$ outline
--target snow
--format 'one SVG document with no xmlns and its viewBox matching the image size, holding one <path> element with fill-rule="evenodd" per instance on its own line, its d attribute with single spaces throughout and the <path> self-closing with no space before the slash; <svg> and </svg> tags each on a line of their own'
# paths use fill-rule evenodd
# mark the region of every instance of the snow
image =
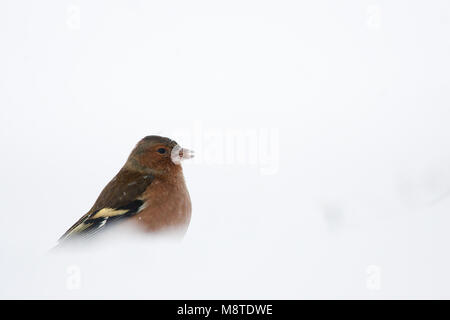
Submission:
<svg viewBox="0 0 450 320">
<path fill-rule="evenodd" d="M 450 138 L 449 55 L 450 4 L 446 1 L 346 2 L 342 5 L 332 1 L 311 2 L 211 1 L 126 2 L 81 0 L 73 2 L 2 1 L 0 5 L 0 121 L 1 169 L 0 298 L 206 298 L 449 298 L 448 253 L 450 213 Z M 92 206 L 102 188 L 117 172 L 138 140 L 151 133 L 168 136 L 197 155 L 184 163 L 184 171 L 193 206 L 192 223 L 183 241 L 125 236 L 69 253 L 47 253 L 58 238 Z"/>
</svg>

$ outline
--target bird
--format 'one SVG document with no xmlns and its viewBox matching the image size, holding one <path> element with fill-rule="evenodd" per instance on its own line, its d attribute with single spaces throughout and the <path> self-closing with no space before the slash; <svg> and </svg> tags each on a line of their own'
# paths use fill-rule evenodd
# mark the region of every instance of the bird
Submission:
<svg viewBox="0 0 450 320">
<path fill-rule="evenodd" d="M 91 209 L 63 234 L 58 241 L 58 245 L 77 242 L 81 240 L 94 239 L 98 233 L 102 232 L 112 226 L 126 223 L 137 227 L 136 229 L 145 233 L 158 233 L 170 230 L 180 231 L 182 235 L 186 232 L 190 222 L 192 206 L 191 201 L 182 170 L 181 161 L 192 158 L 195 154 L 191 150 L 180 147 L 177 142 L 166 137 L 151 135 L 145 137 L 138 142 L 130 154 L 123 166 L 111 181 L 104 187 Z"/>
</svg>

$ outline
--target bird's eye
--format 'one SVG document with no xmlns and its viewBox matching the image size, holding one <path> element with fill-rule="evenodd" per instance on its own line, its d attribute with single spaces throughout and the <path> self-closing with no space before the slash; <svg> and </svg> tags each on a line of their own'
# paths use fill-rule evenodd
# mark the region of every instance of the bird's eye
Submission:
<svg viewBox="0 0 450 320">
<path fill-rule="evenodd" d="M 158 153 L 163 154 L 167 151 L 166 150 L 165 148 L 159 148 L 157 151 Z"/>
</svg>

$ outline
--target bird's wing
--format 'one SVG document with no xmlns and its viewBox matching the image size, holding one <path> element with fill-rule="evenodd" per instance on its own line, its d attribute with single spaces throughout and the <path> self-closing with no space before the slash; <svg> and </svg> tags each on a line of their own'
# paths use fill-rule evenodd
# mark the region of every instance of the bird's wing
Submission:
<svg viewBox="0 0 450 320">
<path fill-rule="evenodd" d="M 154 179 L 153 175 L 143 175 L 142 173 L 126 170 L 121 170 L 112 181 L 111 180 L 101 193 L 91 210 L 83 216 L 58 240 L 61 242 L 73 238 L 87 238 L 91 237 L 106 226 L 118 220 L 135 215 L 141 210 L 144 202 L 141 196 Z"/>
</svg>

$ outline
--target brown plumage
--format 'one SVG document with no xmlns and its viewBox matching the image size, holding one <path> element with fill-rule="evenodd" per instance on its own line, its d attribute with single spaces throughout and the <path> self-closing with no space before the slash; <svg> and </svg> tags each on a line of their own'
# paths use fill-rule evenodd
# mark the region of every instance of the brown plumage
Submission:
<svg viewBox="0 0 450 320">
<path fill-rule="evenodd" d="M 59 243 L 74 239 L 82 239 L 91 238 L 100 231 L 113 224 L 128 223 L 138 226 L 142 231 L 153 232 L 177 229 L 185 233 L 191 216 L 191 200 L 185 182 L 180 161 L 194 156 L 190 150 L 180 148 L 176 142 L 167 138 L 158 136 L 148 136 L 141 140 L 133 150 L 122 168 L 103 190 L 91 209 L 83 216 L 60 238 Z"/>
</svg>

